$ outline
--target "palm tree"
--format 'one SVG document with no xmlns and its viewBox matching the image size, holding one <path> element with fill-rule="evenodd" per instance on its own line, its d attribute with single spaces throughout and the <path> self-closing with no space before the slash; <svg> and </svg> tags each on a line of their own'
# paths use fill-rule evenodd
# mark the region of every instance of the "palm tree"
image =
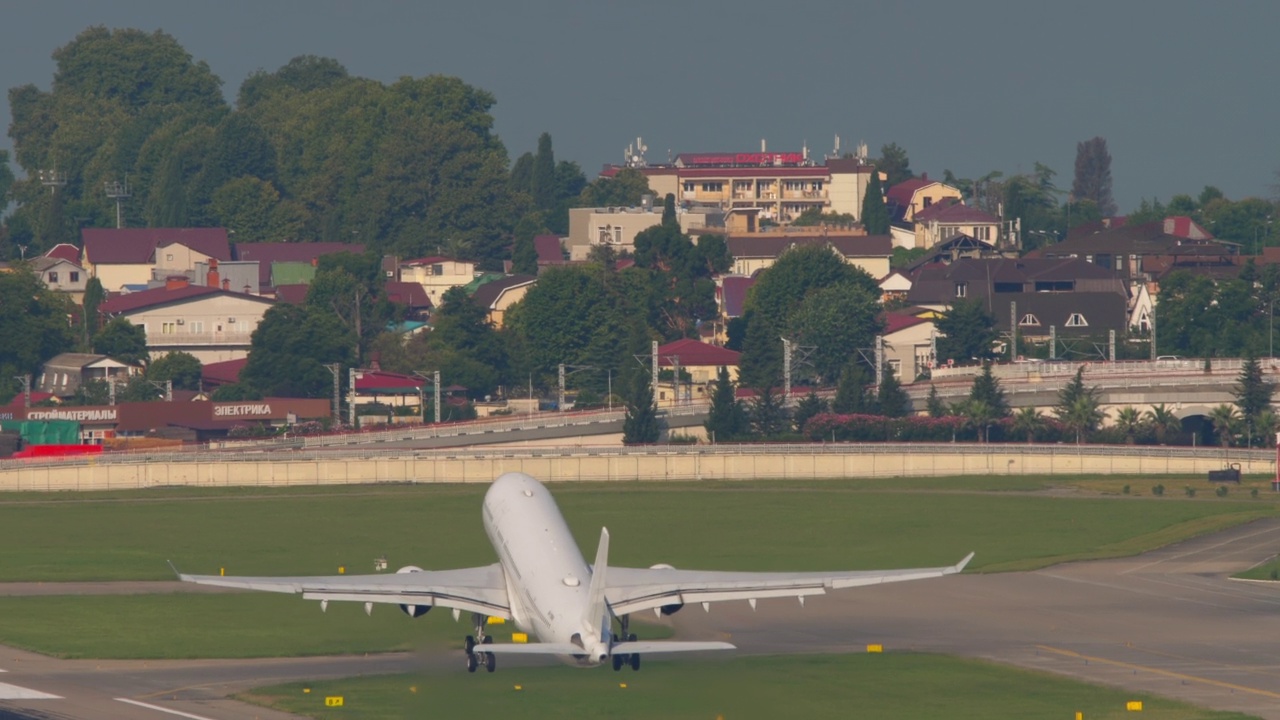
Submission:
<svg viewBox="0 0 1280 720">
<path fill-rule="evenodd" d="M 1169 409 L 1163 404 L 1153 406 L 1146 414 L 1148 421 L 1152 424 L 1158 443 L 1163 444 L 1167 442 L 1169 431 L 1174 428 L 1180 428 L 1180 421 L 1173 410 Z"/>
<path fill-rule="evenodd" d="M 1141 412 L 1137 408 L 1131 407 L 1124 407 L 1117 412 L 1115 423 L 1116 427 L 1125 434 L 1126 444 L 1135 444 L 1135 438 L 1136 434 L 1141 428 L 1143 424 L 1143 417 Z"/>
<path fill-rule="evenodd" d="M 1262 410 L 1254 420 L 1253 429 L 1254 433 L 1260 440 L 1260 445 L 1266 447 L 1276 440 L 1276 433 L 1278 428 L 1280 428 L 1280 421 L 1272 411 L 1268 410 Z"/>
<path fill-rule="evenodd" d="M 1235 407 L 1228 404 L 1221 404 L 1210 411 L 1209 417 L 1220 444 L 1225 448 L 1229 446 L 1237 434 L 1239 423 L 1241 419 Z"/>
<path fill-rule="evenodd" d="M 1037 432 L 1044 428 L 1044 418 L 1035 407 L 1025 407 L 1013 414 L 1012 431 L 1016 434 L 1025 434 L 1028 444 L 1032 443 Z"/>
<path fill-rule="evenodd" d="M 953 410 L 956 414 L 964 418 L 965 422 L 977 430 L 979 440 L 985 444 L 988 440 L 988 431 L 990 426 L 998 417 L 996 411 L 984 401 L 979 399 L 967 399 L 954 405 Z"/>
<path fill-rule="evenodd" d="M 1058 409 L 1059 418 L 1067 428 L 1075 432 L 1077 445 L 1081 443 L 1083 435 L 1094 430 L 1101 422 L 1103 414 L 1099 409 L 1097 399 L 1087 393 L 1076 397 L 1069 405 Z"/>
</svg>

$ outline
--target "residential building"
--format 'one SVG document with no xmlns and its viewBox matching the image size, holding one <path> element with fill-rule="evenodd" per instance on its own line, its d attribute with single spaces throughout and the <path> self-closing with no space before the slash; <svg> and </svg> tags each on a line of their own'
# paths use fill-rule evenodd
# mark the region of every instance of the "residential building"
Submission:
<svg viewBox="0 0 1280 720">
<path fill-rule="evenodd" d="M 889 206 L 891 221 L 908 225 L 916 223 L 916 214 L 945 200 L 957 203 L 963 203 L 963 195 L 959 189 L 940 182 L 929 180 L 927 173 L 923 173 L 919 178 L 912 178 L 892 186 L 885 193 L 886 201 Z"/>
<path fill-rule="evenodd" d="M 408 312 L 408 318 L 416 320 L 425 320 L 433 307 L 432 303 L 424 287 L 417 282 L 387 281 L 384 286 L 385 297 L 389 302 L 404 306 Z"/>
<path fill-rule="evenodd" d="M 1092 232 L 1073 230 L 1070 236 L 1062 242 L 1040 248 L 1027 255 L 1033 258 L 1077 258 L 1102 268 L 1116 271 L 1133 286 L 1158 280 L 1164 275 L 1176 269 L 1212 274 L 1238 274 L 1237 260 L 1239 247 L 1215 240 L 1208 232 L 1187 217 L 1171 217 L 1162 221 L 1133 225 L 1123 223 L 1097 224 L 1091 226 Z"/>
<path fill-rule="evenodd" d="M 740 353 L 692 339 L 681 339 L 658 347 L 658 360 L 660 371 L 670 372 L 670 377 L 659 379 L 657 386 L 658 405 L 672 405 L 685 404 L 709 398 L 712 391 L 711 385 L 716 381 L 720 367 L 726 367 L 731 381 L 737 379 Z M 679 370 L 679 386 L 675 385 L 677 365 Z"/>
<path fill-rule="evenodd" d="M 82 264 L 91 276 L 97 277 L 104 289 L 110 292 L 118 292 L 129 286 L 146 287 L 157 268 L 174 274 L 194 273 L 196 262 L 207 262 L 211 258 L 223 261 L 231 260 L 226 228 L 134 228 L 120 229 L 86 228 L 82 230 L 83 253 Z"/>
<path fill-rule="evenodd" d="M 1001 236 L 1001 223 L 1000 219 L 982 210 L 965 205 L 955 200 L 948 198 L 914 212 L 913 219 L 915 248 L 929 248 L 963 235 L 983 243 L 997 244 Z"/>
<path fill-rule="evenodd" d="M 599 245 L 609 245 L 620 253 L 634 253 L 634 241 L 637 234 L 661 224 L 663 211 L 662 203 L 655 205 L 652 196 L 647 196 L 640 207 L 570 208 L 570 231 L 565 243 L 572 261 L 586 261 L 592 247 Z M 724 213 L 716 207 L 711 208 L 700 206 L 687 209 L 681 206 L 677 208 L 677 219 L 683 233 L 697 232 L 711 228 L 724 228 Z"/>
<path fill-rule="evenodd" d="M 728 249 L 733 259 L 732 274 L 750 276 L 773 265 L 781 254 L 789 248 L 816 244 L 827 246 L 846 262 L 865 271 L 874 278 L 881 278 L 889 273 L 892 254 L 892 243 L 889 235 L 869 236 L 857 231 L 828 232 L 821 228 L 798 228 L 792 227 L 757 233 L 729 234 L 726 238 Z"/>
<path fill-rule="evenodd" d="M 193 285 L 183 276 L 175 276 L 166 287 L 122 295 L 108 299 L 98 308 L 105 317 L 123 317 L 145 329 L 148 349 L 153 359 L 173 351 L 188 352 L 205 364 L 247 357 L 251 335 L 274 302 L 270 299 L 205 285 Z"/>
<path fill-rule="evenodd" d="M 681 153 L 668 164 L 648 164 L 641 150 L 629 149 L 624 166 L 605 166 L 600 176 L 611 177 L 624 168 L 632 168 L 645 175 L 653 192 L 660 199 L 671 193 L 679 206 L 712 205 L 726 211 L 756 209 L 761 219 L 785 224 L 809 209 L 861 217 L 862 204 L 873 168 L 860 159 L 839 157 L 839 151 L 821 162 L 811 159 L 807 150 L 770 153 L 763 144 L 760 152 L 707 153 Z"/>
<path fill-rule="evenodd" d="M 52 358 L 43 365 L 41 373 L 34 387 L 41 392 L 50 393 L 57 398 L 64 399 L 75 395 L 81 386 L 92 381 L 103 381 L 126 382 L 131 376 L 141 373 L 142 368 L 118 361 L 104 355 L 76 353 L 62 353 Z"/>
<path fill-rule="evenodd" d="M 930 368 L 933 361 L 933 345 L 936 332 L 936 326 L 932 319 L 898 312 L 885 312 L 884 317 L 886 326 L 882 336 L 884 343 L 884 355 L 886 364 L 903 385 L 913 383 L 924 371 Z"/>
<path fill-rule="evenodd" d="M 524 298 L 530 288 L 536 284 L 537 280 L 534 276 L 516 274 L 480 285 L 474 292 L 471 298 L 482 308 L 486 309 L 488 321 L 498 330 L 504 326 L 505 313 L 510 307 Z"/>
<path fill-rule="evenodd" d="M 310 283 L 320 256 L 341 252 L 363 254 L 366 246 L 356 243 L 350 244 L 335 242 L 298 242 L 294 243 L 240 243 L 234 246 L 235 260 L 243 262 L 258 262 L 257 294 L 271 295 L 275 286 L 282 284 Z M 276 264 L 286 264 L 279 269 L 280 277 L 275 278 Z M 304 265 L 312 267 L 309 271 L 299 268 Z"/>
<path fill-rule="evenodd" d="M 400 280 L 406 282 L 415 282 L 423 286 L 433 306 L 439 306 L 444 293 L 454 287 L 464 286 L 472 282 L 476 277 L 475 264 L 470 261 L 458 260 L 441 256 L 432 256 L 406 261 L 400 264 Z"/>
<path fill-rule="evenodd" d="M 50 290 L 66 293 L 78 304 L 82 303 L 84 293 L 89 275 L 87 271 L 76 262 L 59 257 L 49 256 L 47 254 L 33 259 L 30 263 L 32 270 L 37 273 L 44 285 Z"/>
<path fill-rule="evenodd" d="M 538 235 L 533 239 L 537 260 L 537 266 L 540 273 L 543 267 L 565 265 L 565 252 L 558 235 Z M 572 216 L 572 208 L 570 211 Z"/>
</svg>

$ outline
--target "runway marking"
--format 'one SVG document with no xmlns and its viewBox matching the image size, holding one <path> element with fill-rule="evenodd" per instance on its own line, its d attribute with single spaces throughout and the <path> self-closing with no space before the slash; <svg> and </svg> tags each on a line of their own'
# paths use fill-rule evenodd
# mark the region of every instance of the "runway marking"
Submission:
<svg viewBox="0 0 1280 720">
<path fill-rule="evenodd" d="M 1140 571 L 1153 566 L 1174 560 L 1179 560 L 1209 551 L 1216 550 L 1223 546 L 1260 535 L 1276 532 L 1277 528 L 1273 527 L 1266 527 L 1240 536 L 1224 540 L 1209 546 L 1186 550 L 1180 553 L 1158 558 L 1151 562 L 1121 572 L 1120 574 L 1125 575 Z"/>
<path fill-rule="evenodd" d="M 211 718 L 162 707 L 126 698 L 115 698 L 116 701 L 154 710 L 165 713 L 194 720 L 212 720 Z"/>
<path fill-rule="evenodd" d="M 5 683 L 0 683 L 0 700 L 21 700 L 44 699 L 62 699 L 61 696 L 46 693 L 18 686 Z"/>
<path fill-rule="evenodd" d="M 1065 656 L 1114 666 L 1134 670 L 1141 670 L 1176 679 L 1194 681 L 1235 691 L 1239 691 L 1271 698 L 1280 699 L 1280 693 L 1250 687 L 1228 682 L 1222 681 L 1131 663 L 1087 655 L 1073 651 L 1042 645 L 1036 645 L 1037 649 Z"/>
</svg>

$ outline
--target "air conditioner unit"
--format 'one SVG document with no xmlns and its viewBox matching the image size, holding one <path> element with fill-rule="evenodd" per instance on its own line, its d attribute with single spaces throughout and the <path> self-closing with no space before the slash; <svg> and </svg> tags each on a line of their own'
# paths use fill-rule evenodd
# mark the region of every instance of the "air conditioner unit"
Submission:
<svg viewBox="0 0 1280 720">
<path fill-rule="evenodd" d="M 235 322 L 236 324 L 236 319 L 232 317 L 233 318 L 228 318 L 228 323 L 234 324 Z"/>
<path fill-rule="evenodd" d="M 185 320 L 183 319 L 178 319 L 176 322 L 177 325 L 183 325 L 185 324 Z"/>
</svg>

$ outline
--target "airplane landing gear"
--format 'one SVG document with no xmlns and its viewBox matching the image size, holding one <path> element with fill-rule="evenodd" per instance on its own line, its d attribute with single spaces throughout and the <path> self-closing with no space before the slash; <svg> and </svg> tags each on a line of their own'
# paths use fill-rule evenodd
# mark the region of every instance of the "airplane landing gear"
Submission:
<svg viewBox="0 0 1280 720">
<path fill-rule="evenodd" d="M 624 665 L 629 664 L 633 671 L 638 670 L 640 666 L 640 657 L 639 653 L 619 653 L 612 655 L 612 666 L 615 671 L 620 671 Z M 629 615 L 624 615 L 619 618 L 621 629 L 617 637 L 619 642 L 636 642 L 637 636 L 633 633 L 629 633 Z"/>
<path fill-rule="evenodd" d="M 492 653 L 474 651 L 477 645 L 491 644 L 494 640 L 484 633 L 486 617 L 478 613 L 473 613 L 472 617 L 474 625 L 474 635 L 465 636 L 464 649 L 467 671 L 474 674 L 482 662 L 488 672 L 494 672 L 496 668 L 496 655 Z"/>
</svg>

